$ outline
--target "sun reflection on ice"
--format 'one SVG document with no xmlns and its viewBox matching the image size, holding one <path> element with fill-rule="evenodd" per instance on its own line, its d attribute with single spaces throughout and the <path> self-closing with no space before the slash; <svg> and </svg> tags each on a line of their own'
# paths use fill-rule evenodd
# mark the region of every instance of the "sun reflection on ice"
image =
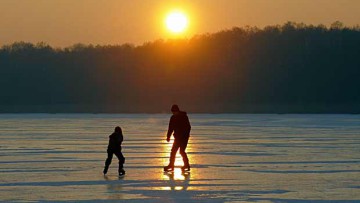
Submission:
<svg viewBox="0 0 360 203">
<path fill-rule="evenodd" d="M 170 186 L 161 187 L 161 190 L 187 190 L 190 180 L 190 172 L 181 172 L 183 171 L 179 168 L 175 168 L 173 172 L 165 172 L 163 173 L 163 177 L 162 179 L 167 181 L 169 185 Z"/>
<path fill-rule="evenodd" d="M 174 171 L 172 172 L 164 172 L 163 176 L 163 180 L 185 180 L 185 177 L 182 172 L 180 168 L 174 168 Z"/>
</svg>

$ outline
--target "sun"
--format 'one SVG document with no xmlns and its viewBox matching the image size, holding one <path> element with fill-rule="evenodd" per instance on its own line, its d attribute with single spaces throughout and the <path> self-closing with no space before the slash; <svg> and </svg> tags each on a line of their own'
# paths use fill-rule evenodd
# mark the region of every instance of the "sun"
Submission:
<svg viewBox="0 0 360 203">
<path fill-rule="evenodd" d="M 171 11 L 166 17 L 165 23 L 168 30 L 173 33 L 177 34 L 181 33 L 185 31 L 188 25 L 188 21 L 187 17 L 183 12 L 179 11 Z"/>
</svg>

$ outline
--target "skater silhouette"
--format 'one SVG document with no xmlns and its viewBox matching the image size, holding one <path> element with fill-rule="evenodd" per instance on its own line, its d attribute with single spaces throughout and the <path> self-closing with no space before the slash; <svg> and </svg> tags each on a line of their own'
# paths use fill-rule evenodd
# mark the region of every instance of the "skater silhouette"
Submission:
<svg viewBox="0 0 360 203">
<path fill-rule="evenodd" d="M 108 156 L 105 162 L 105 166 L 103 171 L 104 175 L 106 174 L 111 163 L 113 156 L 113 154 L 115 154 L 119 161 L 119 167 L 118 171 L 119 175 L 124 175 L 125 173 L 124 168 L 123 170 L 123 165 L 125 161 L 125 157 L 123 155 L 121 151 L 121 145 L 123 141 L 123 137 L 122 130 L 118 125 L 116 128 L 115 126 L 115 130 L 109 137 L 109 142 L 107 152 Z"/>
<path fill-rule="evenodd" d="M 190 135 L 191 126 L 186 112 L 180 111 L 179 106 L 174 104 L 171 109 L 173 115 L 171 117 L 169 124 L 167 135 L 167 142 L 169 142 L 172 134 L 174 131 L 174 140 L 170 155 L 169 165 L 165 167 L 164 166 L 164 171 L 173 171 L 174 169 L 174 165 L 176 154 L 179 148 L 180 148 L 180 153 L 183 159 L 184 165 L 181 169 L 184 171 L 188 171 L 190 170 L 190 166 L 189 161 L 187 155 L 185 151 L 187 146 Z"/>
</svg>

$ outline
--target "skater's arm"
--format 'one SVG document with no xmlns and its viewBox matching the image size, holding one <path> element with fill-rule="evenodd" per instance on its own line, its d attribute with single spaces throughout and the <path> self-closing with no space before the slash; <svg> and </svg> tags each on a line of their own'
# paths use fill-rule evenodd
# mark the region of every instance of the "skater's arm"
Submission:
<svg viewBox="0 0 360 203">
<path fill-rule="evenodd" d="M 172 134 L 174 130 L 174 117 L 172 116 L 169 123 L 167 135 L 167 141 L 169 141 Z"/>
<path fill-rule="evenodd" d="M 119 137 L 119 144 L 121 145 L 123 141 L 123 137 L 122 133 Z"/>
<path fill-rule="evenodd" d="M 186 129 L 188 136 L 190 134 L 191 128 L 190 122 L 187 116 L 186 117 L 186 121 L 187 131 Z"/>
</svg>

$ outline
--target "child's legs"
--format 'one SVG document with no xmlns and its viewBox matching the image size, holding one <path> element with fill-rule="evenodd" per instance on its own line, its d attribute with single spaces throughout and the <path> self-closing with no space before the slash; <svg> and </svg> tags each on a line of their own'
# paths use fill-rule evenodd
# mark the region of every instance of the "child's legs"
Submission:
<svg viewBox="0 0 360 203">
<path fill-rule="evenodd" d="M 103 172 L 105 174 L 106 174 L 111 163 L 113 155 L 113 152 L 111 150 L 107 150 L 108 157 L 107 158 L 105 162 L 105 166 Z"/>
<path fill-rule="evenodd" d="M 113 152 L 110 150 L 107 151 L 108 156 L 105 162 L 105 167 L 109 167 L 109 166 L 111 163 L 113 156 Z"/>
<path fill-rule="evenodd" d="M 125 163 L 125 158 L 122 153 L 121 151 L 116 151 L 115 154 L 117 157 L 119 161 L 119 170 L 123 168 L 123 164 Z"/>
</svg>

